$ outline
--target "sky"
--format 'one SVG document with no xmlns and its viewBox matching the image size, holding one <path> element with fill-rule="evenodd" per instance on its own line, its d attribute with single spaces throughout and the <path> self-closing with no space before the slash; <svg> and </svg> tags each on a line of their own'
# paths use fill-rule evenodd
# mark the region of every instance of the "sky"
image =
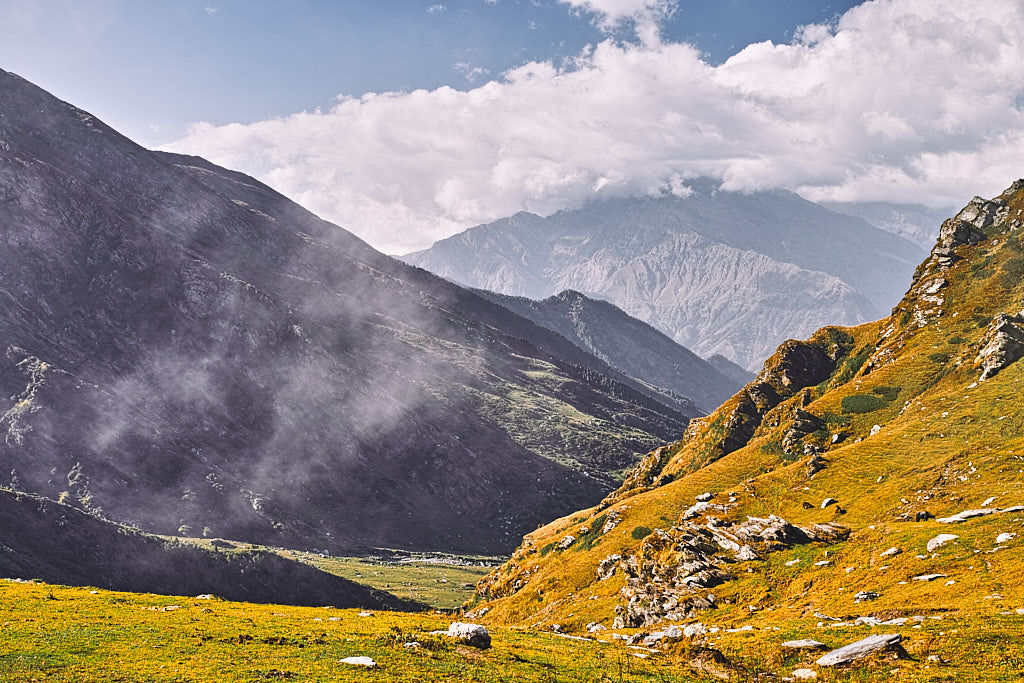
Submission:
<svg viewBox="0 0 1024 683">
<path fill-rule="evenodd" d="M 407 253 L 465 228 L 525 210 L 544 215 L 602 197 L 688 194 L 687 180 L 706 175 L 737 191 L 788 187 L 814 200 L 911 202 L 952 208 L 975 194 L 996 194 L 1024 171 L 1024 0 L 872 0 L 866 3 L 795 0 L 230 0 L 0 0 L 0 68 L 16 72 L 95 115 L 145 146 L 190 153 L 253 175 L 388 253 Z"/>
</svg>

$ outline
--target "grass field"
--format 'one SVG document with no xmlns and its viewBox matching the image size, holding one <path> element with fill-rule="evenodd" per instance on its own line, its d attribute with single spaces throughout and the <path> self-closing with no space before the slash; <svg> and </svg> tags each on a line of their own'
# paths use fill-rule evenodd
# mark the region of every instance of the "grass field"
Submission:
<svg viewBox="0 0 1024 683">
<path fill-rule="evenodd" d="M 963 617 L 951 612 L 899 627 L 835 626 L 809 618 L 782 619 L 769 613 L 752 615 L 749 630 L 713 632 L 707 644 L 724 653 L 729 663 L 701 671 L 702 652 L 681 642 L 658 654 L 630 648 L 601 633 L 602 641 L 570 640 L 545 631 L 491 627 L 493 648 L 481 651 L 429 632 L 447 628 L 453 617 L 440 613 L 362 613 L 357 609 L 309 608 L 227 602 L 211 599 L 123 593 L 2 580 L 0 584 L 0 680 L 7 681 L 520 681 L 598 681 L 602 682 L 675 681 L 708 681 L 731 675 L 730 680 L 779 680 L 795 669 L 811 665 L 818 654 L 787 653 L 779 644 L 785 640 L 810 637 L 835 647 L 877 632 L 901 632 L 906 638 L 904 656 L 876 658 L 841 671 L 820 670 L 819 681 L 1019 681 L 1024 667 L 1024 616 L 1002 609 L 986 616 Z M 350 656 L 370 656 L 377 665 L 371 669 L 338 662 Z"/>
<path fill-rule="evenodd" d="M 436 553 L 414 553 L 401 551 L 383 550 L 373 555 L 359 556 L 332 556 L 315 553 L 213 539 L 185 537 L 165 537 L 209 549 L 216 546 L 223 552 L 265 550 L 309 564 L 321 570 L 377 589 L 384 590 L 404 599 L 414 600 L 434 609 L 447 610 L 456 609 L 473 597 L 477 582 L 507 558 L 482 556 L 460 556 Z"/>
</svg>

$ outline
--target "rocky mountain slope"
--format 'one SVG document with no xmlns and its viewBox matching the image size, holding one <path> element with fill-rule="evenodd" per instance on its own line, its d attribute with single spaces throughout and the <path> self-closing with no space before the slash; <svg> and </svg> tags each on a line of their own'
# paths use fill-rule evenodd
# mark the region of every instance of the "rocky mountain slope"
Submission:
<svg viewBox="0 0 1024 683">
<path fill-rule="evenodd" d="M 374 546 L 500 553 L 540 521 L 594 502 L 616 485 L 615 473 L 684 427 L 697 408 L 627 377 L 558 335 L 445 280 L 391 259 L 254 180 L 195 158 L 147 152 L 91 116 L 13 75 L 0 71 L 0 426 L 0 483 L 67 502 L 150 531 L 215 536 L 330 550 Z"/>
<path fill-rule="evenodd" d="M 1024 371 L 1024 179 L 993 200 L 976 199 L 941 227 L 939 241 L 915 274 L 909 291 L 887 319 L 850 328 L 824 327 L 807 340 L 784 342 L 753 381 L 708 417 L 691 423 L 680 441 L 650 453 L 619 489 L 597 506 L 556 521 L 526 536 L 510 561 L 481 582 L 475 615 L 499 622 L 557 628 L 571 634 L 607 639 L 612 631 L 656 649 L 682 640 L 698 669 L 711 655 L 724 679 L 789 674 L 782 666 L 809 668 L 812 677 L 847 660 L 813 650 L 876 633 L 875 648 L 904 658 L 908 680 L 925 680 L 926 668 L 943 666 L 943 656 L 925 657 L 938 645 L 977 665 L 998 660 L 1000 648 L 985 649 L 985 622 L 1012 617 L 1024 603 L 1024 569 L 1019 560 L 1024 534 L 1024 412 L 1019 399 Z M 944 618 L 971 635 L 973 644 L 957 644 L 943 633 L 914 630 Z M 894 665 L 872 656 L 880 675 Z M 816 645 L 779 645 L 790 639 L 814 640 Z M 755 669 L 739 670 L 727 664 L 742 659 Z"/>
<path fill-rule="evenodd" d="M 6 578 L 35 579 L 66 585 L 82 585 L 117 590 L 175 595 L 213 594 L 225 599 L 249 602 L 386 609 L 413 609 L 418 605 L 272 553 L 236 551 L 211 552 L 169 541 L 103 520 L 70 506 L 37 496 L 0 488 L 0 575 Z"/>
<path fill-rule="evenodd" d="M 739 380 L 735 371 L 743 372 L 742 368 L 728 369 L 726 374 L 650 326 L 628 315 L 612 304 L 587 297 L 578 292 L 568 290 L 539 301 L 478 290 L 478 294 L 513 311 L 519 315 L 556 332 L 631 377 L 691 399 L 704 411 L 710 412 L 746 383 L 747 379 Z"/>
<path fill-rule="evenodd" d="M 542 299 L 567 288 L 610 301 L 629 314 L 667 333 L 675 341 L 705 358 L 718 353 L 746 368 L 755 370 L 784 338 L 807 335 L 824 324 L 855 324 L 884 316 L 897 301 L 924 250 L 855 217 L 838 214 L 786 192 L 728 193 L 707 182 L 694 184 L 695 192 L 689 197 L 605 201 L 545 218 L 525 213 L 471 229 L 401 259 L 463 284 L 515 296 Z"/>
</svg>

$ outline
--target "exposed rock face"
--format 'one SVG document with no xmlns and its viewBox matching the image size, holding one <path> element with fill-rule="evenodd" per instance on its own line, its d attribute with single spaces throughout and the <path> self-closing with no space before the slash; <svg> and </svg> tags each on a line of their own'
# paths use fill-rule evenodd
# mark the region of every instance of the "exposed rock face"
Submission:
<svg viewBox="0 0 1024 683">
<path fill-rule="evenodd" d="M 982 372 L 980 379 L 984 381 L 992 377 L 1006 367 L 1024 357 L 1024 311 L 1014 316 L 1003 313 L 998 314 L 990 324 L 987 332 L 982 341 L 982 348 L 978 355 L 977 362 Z"/>
<path fill-rule="evenodd" d="M 850 530 L 835 524 L 813 525 L 809 527 L 798 527 L 777 516 L 765 518 L 749 517 L 741 523 L 700 523 L 686 521 L 670 530 L 656 529 L 641 545 L 636 555 L 622 559 L 620 565 L 627 578 L 627 584 L 622 590 L 622 602 L 616 610 L 625 625 L 638 627 L 654 624 L 664 619 L 681 620 L 714 606 L 716 597 L 707 590 L 733 579 L 730 566 L 738 562 L 754 559 L 772 552 L 811 542 L 836 543 L 848 537 Z"/>
<path fill-rule="evenodd" d="M 568 288 L 610 300 L 627 313 L 662 330 L 679 343 L 705 357 L 718 353 L 752 370 L 785 338 L 803 337 L 825 324 L 846 325 L 879 317 L 904 294 L 906 282 L 924 250 L 853 217 L 839 215 L 787 192 L 735 193 L 719 191 L 715 183 L 695 182 L 691 197 L 607 201 L 545 217 L 524 213 L 471 229 L 433 245 L 430 249 L 403 257 L 407 261 L 466 285 L 539 300 Z"/>
</svg>

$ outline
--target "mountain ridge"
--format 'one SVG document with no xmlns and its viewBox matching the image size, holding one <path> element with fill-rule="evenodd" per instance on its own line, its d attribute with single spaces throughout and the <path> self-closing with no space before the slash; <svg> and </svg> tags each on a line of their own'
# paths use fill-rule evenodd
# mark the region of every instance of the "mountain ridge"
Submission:
<svg viewBox="0 0 1024 683">
<path fill-rule="evenodd" d="M 784 191 L 745 194 L 721 192 L 710 182 L 697 182 L 690 197 L 606 200 L 544 218 L 523 212 L 439 241 L 429 249 L 400 257 L 457 282 L 509 295 L 540 299 L 569 288 L 593 297 L 608 299 L 628 314 L 654 326 L 703 357 L 719 353 L 749 369 L 756 368 L 784 337 L 808 333 L 830 320 L 845 325 L 882 317 L 898 299 L 902 285 L 924 253 L 915 245 L 852 216 L 839 214 Z"/>
<path fill-rule="evenodd" d="M 697 409 L 680 396 L 673 400 L 618 372 L 562 337 L 442 279 L 379 254 L 358 238 L 310 213 L 253 179 L 200 160 L 144 150 L 88 114 L 10 73 L 0 71 L 0 239 L 6 248 L 0 263 L 0 315 L 5 320 L 0 367 L 0 459 L 17 488 L 72 503 L 151 532 L 217 536 L 335 550 L 384 546 L 500 553 L 524 530 L 574 501 L 595 500 L 617 483 L 616 473 L 681 427 Z"/>
</svg>

